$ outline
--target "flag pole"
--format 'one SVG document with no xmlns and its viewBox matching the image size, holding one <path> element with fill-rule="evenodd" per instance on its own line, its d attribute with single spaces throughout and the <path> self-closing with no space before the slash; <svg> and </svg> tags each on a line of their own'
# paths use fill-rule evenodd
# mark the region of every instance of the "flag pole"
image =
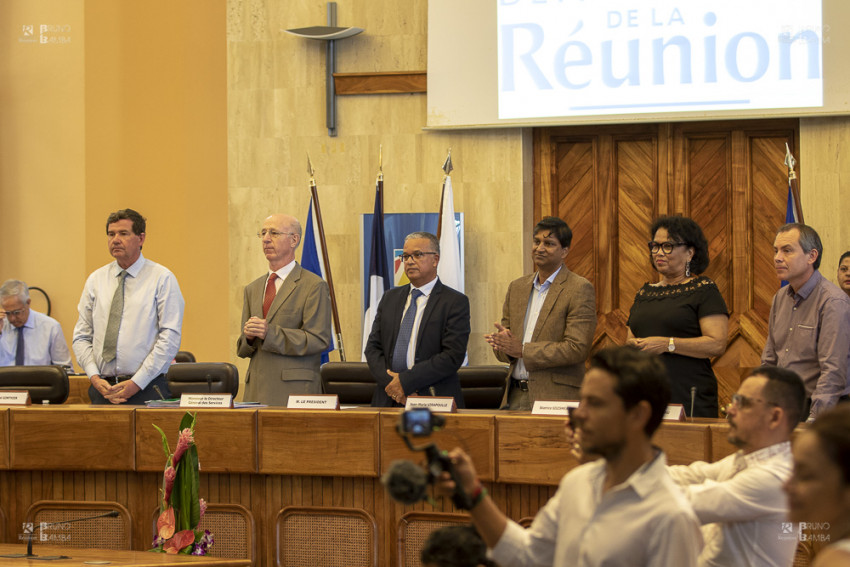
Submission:
<svg viewBox="0 0 850 567">
<path fill-rule="evenodd" d="M 439 210 L 438 227 L 436 236 L 439 240 L 441 238 L 442 226 L 443 205 L 445 196 L 446 180 L 453 169 L 451 158 L 451 148 L 449 148 L 447 157 L 442 167 L 444 173 Z"/>
<path fill-rule="evenodd" d="M 316 182 L 314 171 L 308 154 L 308 171 L 311 194 L 316 210 L 316 220 L 319 233 L 319 242 L 322 252 L 323 260 L 329 291 L 331 303 L 333 321 L 337 336 L 337 343 L 341 362 L 346 360 L 345 353 L 339 318 L 338 309 L 333 283 L 326 242 Z"/>
<path fill-rule="evenodd" d="M 794 201 L 795 212 L 800 223 L 805 224 L 800 197 L 799 189 L 796 182 L 797 176 L 794 170 L 796 162 L 790 151 L 790 149 L 786 141 L 786 150 L 785 165 L 787 166 L 788 174 L 788 183 L 791 190 Z"/>
</svg>

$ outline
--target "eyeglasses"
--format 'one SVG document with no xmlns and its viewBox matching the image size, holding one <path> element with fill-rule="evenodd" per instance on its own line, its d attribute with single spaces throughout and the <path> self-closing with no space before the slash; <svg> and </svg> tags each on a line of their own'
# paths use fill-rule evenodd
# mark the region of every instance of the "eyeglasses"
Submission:
<svg viewBox="0 0 850 567">
<path fill-rule="evenodd" d="M 19 310 L 9 311 L 5 311 L 4 314 L 7 316 L 17 316 L 21 314 L 26 310 L 24 309 L 17 309 Z M 1 313 L 3 313 L 4 312 L 0 312 Z"/>
<path fill-rule="evenodd" d="M 297 234 L 292 232 L 282 232 L 271 229 L 263 229 L 257 232 L 257 236 L 261 239 L 265 238 L 268 234 L 272 239 L 277 239 L 283 236 L 288 235 L 292 235 Z"/>
<path fill-rule="evenodd" d="M 436 255 L 436 252 L 428 252 L 416 251 L 410 254 L 402 253 L 401 257 L 404 263 L 405 262 L 412 258 L 417 261 L 421 260 L 424 256 L 429 255 Z"/>
<path fill-rule="evenodd" d="M 651 240 L 648 244 L 649 250 L 651 254 L 658 254 L 660 249 L 665 254 L 671 254 L 675 247 L 682 246 L 687 246 L 687 243 L 681 242 L 667 242 L 659 243 Z"/>
<path fill-rule="evenodd" d="M 735 406 L 741 409 L 746 409 L 751 407 L 758 403 L 764 403 L 771 406 L 778 406 L 777 403 L 767 401 L 762 399 L 752 398 L 737 393 L 732 395 L 729 407 Z"/>
</svg>

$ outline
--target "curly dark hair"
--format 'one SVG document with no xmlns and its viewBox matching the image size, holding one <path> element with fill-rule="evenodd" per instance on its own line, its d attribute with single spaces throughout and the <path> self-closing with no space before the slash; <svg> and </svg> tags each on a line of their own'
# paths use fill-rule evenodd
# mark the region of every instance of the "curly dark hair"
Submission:
<svg viewBox="0 0 850 567">
<path fill-rule="evenodd" d="M 688 217 L 676 215 L 677 216 L 662 216 L 655 219 L 650 230 L 650 239 L 654 239 L 655 234 L 660 227 L 666 229 L 670 238 L 683 242 L 694 249 L 694 254 L 690 262 L 690 272 L 697 275 L 704 273 L 709 264 L 708 244 L 701 228 L 695 221 Z M 654 263 L 652 263 L 654 269 L 656 269 Z"/>
</svg>

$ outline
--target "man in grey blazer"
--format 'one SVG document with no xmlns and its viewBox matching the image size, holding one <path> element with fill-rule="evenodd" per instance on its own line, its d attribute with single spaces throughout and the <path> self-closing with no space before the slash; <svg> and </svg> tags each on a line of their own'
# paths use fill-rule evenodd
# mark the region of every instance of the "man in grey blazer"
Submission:
<svg viewBox="0 0 850 567">
<path fill-rule="evenodd" d="M 534 400 L 547 399 L 577 400 L 596 325 L 595 290 L 586 279 L 571 272 L 563 263 L 569 252 L 573 232 L 561 218 L 545 217 L 534 228 L 532 258 L 537 271 L 513 281 L 509 286 L 504 305 L 501 323 L 495 323 L 497 331 L 485 337 L 499 360 L 510 363 L 508 382 L 502 404 L 502 409 L 531 410 Z"/>
<path fill-rule="evenodd" d="M 261 240 L 264 253 L 269 263 L 269 271 L 245 287 L 242 320 L 242 332 L 237 342 L 237 353 L 239 357 L 251 359 L 245 380 L 246 384 L 244 399 L 276 406 L 286 406 L 290 394 L 321 394 L 321 384 L 319 371 L 321 355 L 329 345 L 331 334 L 331 311 L 329 291 L 326 282 L 314 274 L 302 268 L 295 260 L 295 251 L 301 242 L 302 230 L 297 219 L 289 215 L 273 214 L 265 220 L 258 235 Z"/>
</svg>

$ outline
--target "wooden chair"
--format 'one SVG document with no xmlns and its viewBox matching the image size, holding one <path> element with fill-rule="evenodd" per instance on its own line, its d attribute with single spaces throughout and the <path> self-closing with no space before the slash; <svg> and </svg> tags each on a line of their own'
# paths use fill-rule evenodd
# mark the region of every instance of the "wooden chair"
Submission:
<svg viewBox="0 0 850 567">
<path fill-rule="evenodd" d="M 375 519 L 364 510 L 345 508 L 299 507 L 284 507 L 279 513 L 275 523 L 275 552 L 277 564 L 282 567 L 301 567 L 309 565 L 322 565 L 322 567 L 377 567 L 377 531 Z"/>
<path fill-rule="evenodd" d="M 34 525 L 33 540 L 35 549 L 40 544 L 72 548 L 93 548 L 123 550 L 131 550 L 132 524 L 129 511 L 122 505 L 116 502 L 104 501 L 65 501 L 41 500 L 32 504 L 25 515 L 26 522 Z M 103 514 L 112 511 L 118 512 L 118 516 L 66 523 Z M 46 526 L 40 530 L 38 528 L 41 523 L 57 523 L 55 527 Z"/>
<path fill-rule="evenodd" d="M 457 525 L 466 525 L 470 523 L 469 516 L 444 513 L 416 512 L 410 512 L 403 515 L 399 521 L 397 542 L 400 567 L 421 567 L 420 553 L 429 535 L 435 530 L 446 526 Z"/>
</svg>

